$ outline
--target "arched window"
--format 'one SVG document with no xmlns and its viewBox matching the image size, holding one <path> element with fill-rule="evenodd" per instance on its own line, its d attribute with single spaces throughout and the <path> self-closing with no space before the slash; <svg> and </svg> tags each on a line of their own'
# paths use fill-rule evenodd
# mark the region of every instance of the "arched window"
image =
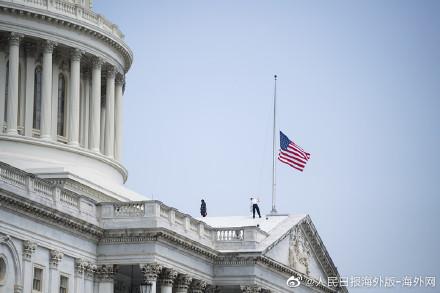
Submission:
<svg viewBox="0 0 440 293">
<path fill-rule="evenodd" d="M 41 66 L 37 66 L 35 70 L 34 81 L 34 100 L 33 121 L 33 128 L 36 129 L 40 129 L 41 113 L 41 109 L 42 87 L 42 70 Z"/>
<path fill-rule="evenodd" d="M 58 87 L 58 99 L 57 120 L 57 135 L 61 136 L 65 136 L 65 108 L 66 86 L 66 82 L 65 78 L 63 74 L 59 74 Z"/>
</svg>

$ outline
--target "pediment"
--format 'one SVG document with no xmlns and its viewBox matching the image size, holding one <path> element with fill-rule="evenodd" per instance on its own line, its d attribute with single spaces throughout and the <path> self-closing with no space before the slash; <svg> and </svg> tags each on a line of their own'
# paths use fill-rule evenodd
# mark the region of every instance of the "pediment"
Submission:
<svg viewBox="0 0 440 293">
<path fill-rule="evenodd" d="M 306 235 L 301 226 L 301 222 L 294 226 L 286 233 L 265 250 L 264 255 L 297 271 L 313 278 L 325 280 L 327 276 L 324 269 L 319 260 L 317 253 L 313 247 L 310 239 Z"/>
</svg>

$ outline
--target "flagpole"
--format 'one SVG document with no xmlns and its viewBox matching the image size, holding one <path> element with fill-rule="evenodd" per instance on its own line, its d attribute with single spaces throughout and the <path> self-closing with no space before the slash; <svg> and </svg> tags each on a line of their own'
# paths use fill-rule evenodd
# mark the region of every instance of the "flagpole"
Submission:
<svg viewBox="0 0 440 293">
<path fill-rule="evenodd" d="M 276 205 L 276 105 L 277 83 L 277 75 L 274 75 L 274 97 L 273 120 L 273 150 L 272 157 L 273 161 L 272 168 L 272 209 L 270 213 L 271 215 L 275 215 L 277 214 Z"/>
</svg>

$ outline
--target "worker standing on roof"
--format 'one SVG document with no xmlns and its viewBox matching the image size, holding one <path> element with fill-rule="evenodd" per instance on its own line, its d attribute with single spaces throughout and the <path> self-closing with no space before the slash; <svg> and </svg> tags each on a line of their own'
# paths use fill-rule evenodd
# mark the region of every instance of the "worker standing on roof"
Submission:
<svg viewBox="0 0 440 293">
<path fill-rule="evenodd" d="M 260 210 L 258 205 L 260 201 L 259 200 L 259 199 L 252 197 L 250 198 L 251 202 L 253 217 L 255 220 L 255 212 L 256 210 L 260 219 L 261 217 Z"/>
</svg>

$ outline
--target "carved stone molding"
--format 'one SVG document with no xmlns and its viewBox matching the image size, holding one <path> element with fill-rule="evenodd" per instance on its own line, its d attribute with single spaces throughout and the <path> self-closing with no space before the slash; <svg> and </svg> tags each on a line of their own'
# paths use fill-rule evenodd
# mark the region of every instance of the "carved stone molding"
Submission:
<svg viewBox="0 0 440 293">
<path fill-rule="evenodd" d="M 206 288 L 207 284 L 205 281 L 196 279 L 193 279 L 190 285 L 190 287 L 189 292 L 194 293 L 203 293 Z"/>
<path fill-rule="evenodd" d="M 29 240 L 25 240 L 23 243 L 23 258 L 30 261 L 32 257 L 32 256 L 35 251 L 37 247 L 37 244 L 34 242 Z"/>
<path fill-rule="evenodd" d="M 111 65 L 108 65 L 106 70 L 106 74 L 107 78 L 111 78 L 114 79 L 116 75 L 116 71 L 115 66 Z"/>
<path fill-rule="evenodd" d="M 162 267 L 160 264 L 154 263 L 150 263 L 148 264 L 140 264 L 140 266 L 142 273 L 144 277 L 144 281 L 147 283 L 151 283 L 156 281 L 158 276 L 160 273 L 162 269 Z"/>
<path fill-rule="evenodd" d="M 18 33 L 13 32 L 11 33 L 10 34 L 8 38 L 10 47 L 11 46 L 19 46 L 19 44 L 21 40 L 23 37 L 23 35 Z"/>
<path fill-rule="evenodd" d="M 185 274 L 179 274 L 177 277 L 176 284 L 176 288 L 182 290 L 187 290 L 189 287 L 192 281 L 192 279 L 189 275 Z"/>
<path fill-rule="evenodd" d="M 158 281 L 163 286 L 173 286 L 175 279 L 177 278 L 178 272 L 172 269 L 168 268 L 163 268 L 161 273 L 160 273 Z"/>
<path fill-rule="evenodd" d="M 92 59 L 92 67 L 95 69 L 101 69 L 101 68 L 103 64 L 103 59 L 95 56 Z"/>
<path fill-rule="evenodd" d="M 81 58 L 84 53 L 85 52 L 77 48 L 72 48 L 70 52 L 70 56 L 72 61 L 80 61 Z"/>
<path fill-rule="evenodd" d="M 290 237 L 289 250 L 289 265 L 293 268 L 299 271 L 308 275 L 310 274 L 309 267 L 309 260 L 311 255 L 311 251 L 310 246 L 306 240 L 299 226 L 297 226 L 291 233 Z"/>
<path fill-rule="evenodd" d="M 59 264 L 62 259 L 64 255 L 63 253 L 57 250 L 50 250 L 50 257 L 49 264 L 50 268 L 57 269 Z"/>
<path fill-rule="evenodd" d="M 260 293 L 262 292 L 262 288 L 256 285 L 243 285 L 245 286 L 240 286 L 241 292 L 244 293 Z"/>
<path fill-rule="evenodd" d="M 47 40 L 42 43 L 43 52 L 45 53 L 52 54 L 55 47 L 56 47 L 57 43 L 53 41 L 49 40 Z"/>
<path fill-rule="evenodd" d="M 115 84 L 118 85 L 122 86 L 124 84 L 125 80 L 125 78 L 123 74 L 119 73 L 117 73 L 115 79 Z"/>
<path fill-rule="evenodd" d="M 116 269 L 113 265 L 100 265 L 102 266 L 98 266 L 96 270 L 96 277 L 103 281 L 110 281 L 114 279 L 114 276 Z"/>
<path fill-rule="evenodd" d="M 75 259 L 75 273 L 82 276 L 86 271 L 89 264 L 88 262 L 83 259 Z"/>
<path fill-rule="evenodd" d="M 94 264 L 88 263 L 88 264 L 85 270 L 85 274 L 84 277 L 89 280 L 93 280 L 94 277 L 97 270 L 97 266 Z"/>
</svg>

